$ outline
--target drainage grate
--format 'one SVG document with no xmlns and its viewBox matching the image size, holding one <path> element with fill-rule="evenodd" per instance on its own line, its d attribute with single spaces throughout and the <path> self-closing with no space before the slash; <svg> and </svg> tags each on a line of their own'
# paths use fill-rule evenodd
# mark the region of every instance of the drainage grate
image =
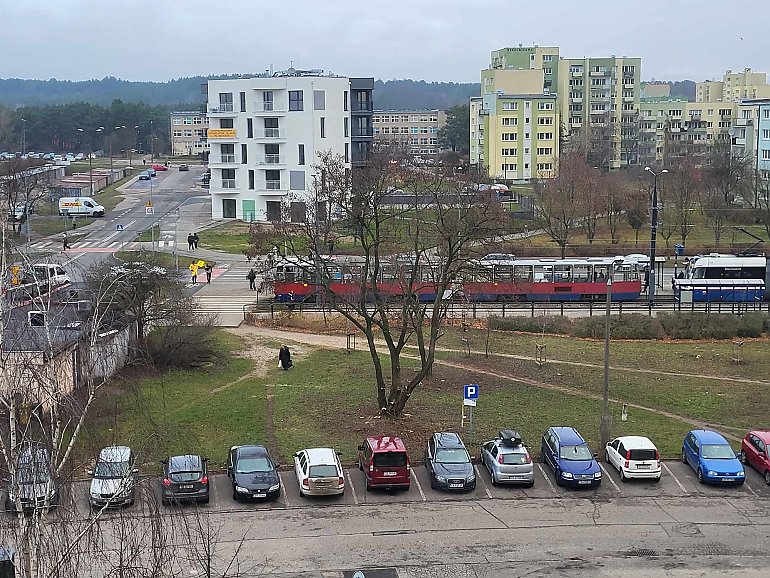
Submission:
<svg viewBox="0 0 770 578">
<path fill-rule="evenodd" d="M 656 551 L 649 549 L 636 549 L 626 552 L 626 556 L 643 557 L 655 557 L 660 555 Z"/>
</svg>

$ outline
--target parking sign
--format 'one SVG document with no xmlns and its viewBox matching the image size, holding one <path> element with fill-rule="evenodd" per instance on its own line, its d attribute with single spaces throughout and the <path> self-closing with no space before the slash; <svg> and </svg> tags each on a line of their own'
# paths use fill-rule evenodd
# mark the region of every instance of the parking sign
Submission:
<svg viewBox="0 0 770 578">
<path fill-rule="evenodd" d="M 478 384 L 469 384 L 464 386 L 464 399 L 477 399 L 479 395 L 479 388 Z"/>
</svg>

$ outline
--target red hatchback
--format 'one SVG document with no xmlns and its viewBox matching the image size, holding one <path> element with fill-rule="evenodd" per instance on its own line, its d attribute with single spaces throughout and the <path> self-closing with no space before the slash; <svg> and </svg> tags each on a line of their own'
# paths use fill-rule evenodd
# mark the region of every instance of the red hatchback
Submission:
<svg viewBox="0 0 770 578">
<path fill-rule="evenodd" d="M 155 170 L 160 172 L 169 170 L 167 169 L 169 168 L 165 165 L 161 164 L 153 164 L 152 167 Z"/>
<path fill-rule="evenodd" d="M 770 431 L 764 430 L 750 431 L 742 441 L 740 457 L 741 462 L 745 465 L 749 465 L 755 468 L 759 473 L 763 475 L 766 483 L 770 486 L 770 456 L 768 456 L 768 448 L 770 445 Z"/>
<path fill-rule="evenodd" d="M 358 460 L 359 468 L 365 473 L 367 491 L 377 487 L 389 489 L 410 489 L 410 462 L 407 450 L 400 437 L 383 436 L 367 437 L 362 444 L 358 446 L 359 454 Z"/>
</svg>

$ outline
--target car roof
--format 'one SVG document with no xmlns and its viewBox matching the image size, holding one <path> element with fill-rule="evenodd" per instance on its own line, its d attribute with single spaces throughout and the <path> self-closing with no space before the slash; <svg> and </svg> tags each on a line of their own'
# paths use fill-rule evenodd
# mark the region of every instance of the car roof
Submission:
<svg viewBox="0 0 770 578">
<path fill-rule="evenodd" d="M 446 448 L 466 448 L 458 434 L 453 432 L 438 432 L 433 435 L 436 441 L 437 447 Z"/>
<path fill-rule="evenodd" d="M 729 444 L 722 435 L 717 432 L 710 430 L 692 430 L 690 433 L 694 434 L 698 440 L 705 444 L 718 444 L 720 445 Z"/>
<path fill-rule="evenodd" d="M 106 462 L 126 462 L 130 460 L 131 450 L 128 446 L 110 446 L 102 449 L 99 455 L 99 460 Z"/>
<path fill-rule="evenodd" d="M 552 427 L 551 430 L 557 437 L 561 443 L 569 445 L 578 445 L 586 443 L 584 439 L 574 427 L 561 426 L 559 427 Z"/>
<path fill-rule="evenodd" d="M 643 436 L 623 436 L 616 438 L 628 449 L 657 449 L 655 445 L 647 438 Z"/>
<path fill-rule="evenodd" d="M 770 443 L 770 430 L 754 430 L 749 432 L 749 433 L 754 435 L 756 436 L 767 444 Z"/>
<path fill-rule="evenodd" d="M 336 464 L 336 451 L 330 448 L 311 448 L 304 450 L 308 457 L 310 464 Z"/>
<path fill-rule="evenodd" d="M 397 436 L 372 436 L 366 438 L 366 442 L 375 453 L 380 452 L 400 451 L 405 452 L 406 448 L 402 440 Z"/>
<path fill-rule="evenodd" d="M 202 470 L 202 465 L 203 461 L 199 455 L 181 455 L 179 456 L 173 456 L 168 459 L 168 468 L 169 472 L 186 471 L 198 471 Z"/>
<path fill-rule="evenodd" d="M 509 454 L 516 453 L 528 453 L 527 449 L 523 442 L 514 446 L 509 445 L 505 444 L 501 438 L 496 438 L 495 440 L 491 440 L 497 445 L 500 453 L 505 453 Z"/>
<path fill-rule="evenodd" d="M 238 457 L 267 457 L 268 453 L 267 449 L 263 446 L 259 445 L 247 445 L 243 446 L 236 446 L 236 453 Z"/>
</svg>

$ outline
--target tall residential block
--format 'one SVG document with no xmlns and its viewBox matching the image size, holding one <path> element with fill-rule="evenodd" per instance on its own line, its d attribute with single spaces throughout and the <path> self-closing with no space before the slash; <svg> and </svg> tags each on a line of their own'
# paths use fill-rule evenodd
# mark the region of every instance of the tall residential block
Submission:
<svg viewBox="0 0 770 578">
<path fill-rule="evenodd" d="M 172 156 L 203 154 L 209 150 L 207 139 L 208 118 L 205 112 L 197 111 L 170 112 L 170 140 Z"/>
<path fill-rule="evenodd" d="M 770 85 L 768 85 L 766 73 L 753 72 L 751 68 L 747 68 L 740 72 L 726 71 L 721 81 L 707 81 L 696 84 L 696 102 L 739 102 L 746 99 L 755 99 L 770 98 Z"/>
<path fill-rule="evenodd" d="M 770 98 L 762 99 L 745 99 L 739 104 L 731 135 L 732 153 L 750 159 L 758 174 L 766 179 L 770 179 Z"/>
<path fill-rule="evenodd" d="M 290 220 L 303 221 L 315 177 L 314 165 L 320 152 L 331 151 L 339 155 L 350 168 L 365 157 L 372 140 L 372 92 L 374 83 L 372 78 L 358 79 L 323 74 L 321 70 L 301 71 L 290 69 L 284 72 L 231 80 L 209 80 L 207 88 L 208 93 L 210 190 L 213 218 L 236 218 L 248 221 L 278 221 L 282 219 L 282 205 L 289 199 L 291 203 Z"/>
<path fill-rule="evenodd" d="M 373 124 L 375 142 L 386 144 L 397 144 L 403 146 L 408 153 L 424 160 L 435 159 L 440 151 L 438 144 L 438 131 L 446 125 L 446 111 L 436 109 L 434 110 L 386 110 L 374 111 L 372 120 Z"/>
</svg>

